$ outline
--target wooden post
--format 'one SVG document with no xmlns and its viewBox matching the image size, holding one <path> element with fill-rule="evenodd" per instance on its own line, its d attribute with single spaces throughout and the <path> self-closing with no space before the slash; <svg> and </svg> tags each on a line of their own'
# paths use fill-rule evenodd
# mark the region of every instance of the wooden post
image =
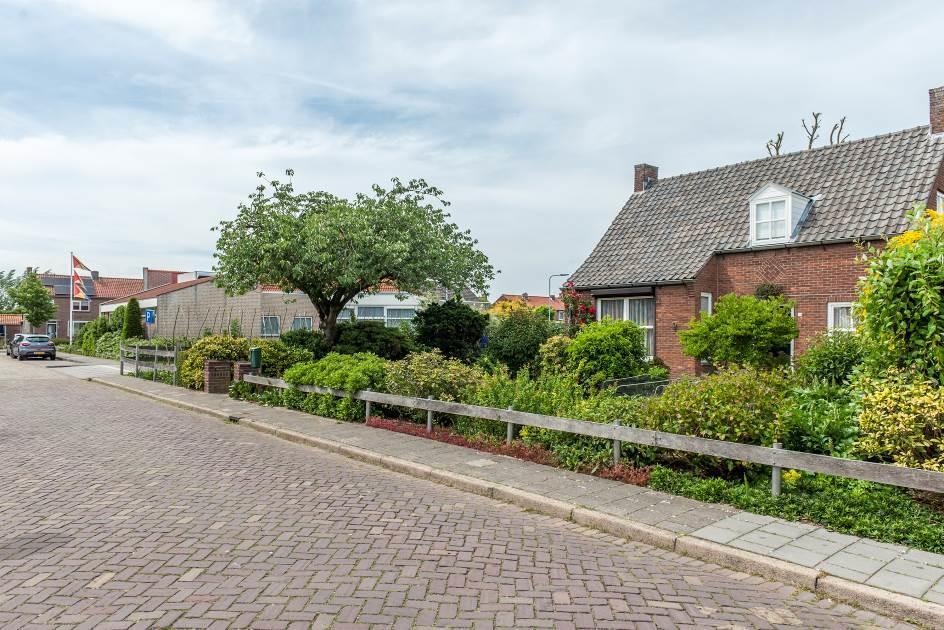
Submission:
<svg viewBox="0 0 944 630">
<path fill-rule="evenodd" d="M 428 409 L 427 414 L 427 426 L 426 428 L 428 433 L 431 433 L 433 428 L 433 411 Z"/>
<path fill-rule="evenodd" d="M 157 348 L 154 348 L 153 362 L 152 377 L 152 381 L 156 381 L 156 375 L 158 367 L 158 352 Z"/>
<path fill-rule="evenodd" d="M 506 424 L 506 445 L 511 445 L 513 440 L 515 424 L 509 421 Z M 509 411 L 513 410 L 513 406 L 509 406 L 508 409 Z"/>
<path fill-rule="evenodd" d="M 120 375 L 124 376 L 124 368 L 125 348 L 120 343 L 119 348 L 119 371 Z"/>
<path fill-rule="evenodd" d="M 621 441 L 615 438 L 612 445 L 613 451 L 613 466 L 615 467 L 619 466 L 620 462 L 621 452 Z M 614 419 L 614 426 L 619 427 L 620 425 L 620 419 Z"/>
<path fill-rule="evenodd" d="M 176 382 L 178 354 L 178 345 L 175 341 L 174 348 L 173 364 L 172 377 L 172 385 L 176 386 Z M 178 311 L 179 313 L 179 306 Z"/>
<path fill-rule="evenodd" d="M 371 402 L 369 401 L 365 401 L 365 422 L 370 419 L 371 409 Z"/>
<path fill-rule="evenodd" d="M 773 497 L 778 497 L 781 493 L 782 479 L 781 468 L 778 466 L 772 466 L 771 493 Z M 779 442 L 775 442 L 773 445 L 773 449 L 781 449 L 783 445 Z"/>
<path fill-rule="evenodd" d="M 139 347 L 136 343 L 135 348 L 135 376 L 138 377 L 139 375 Z"/>
</svg>

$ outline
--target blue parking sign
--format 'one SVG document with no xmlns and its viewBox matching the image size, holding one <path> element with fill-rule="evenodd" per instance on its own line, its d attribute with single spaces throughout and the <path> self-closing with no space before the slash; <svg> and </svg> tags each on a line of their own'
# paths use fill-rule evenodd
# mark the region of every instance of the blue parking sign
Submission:
<svg viewBox="0 0 944 630">
<path fill-rule="evenodd" d="M 145 310 L 145 323 L 149 325 L 154 324 L 156 320 L 156 312 L 153 310 Z"/>
</svg>

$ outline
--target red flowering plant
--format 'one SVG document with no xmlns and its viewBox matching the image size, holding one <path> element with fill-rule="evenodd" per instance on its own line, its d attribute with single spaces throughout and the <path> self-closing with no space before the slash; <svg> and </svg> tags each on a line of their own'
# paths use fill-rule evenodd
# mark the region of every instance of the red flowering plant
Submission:
<svg viewBox="0 0 944 630">
<path fill-rule="evenodd" d="M 561 299 L 565 305 L 565 310 L 566 320 L 572 328 L 578 328 L 590 322 L 595 321 L 596 311 L 592 300 L 588 294 L 579 292 L 575 290 L 573 282 L 566 282 L 561 289 Z"/>
</svg>

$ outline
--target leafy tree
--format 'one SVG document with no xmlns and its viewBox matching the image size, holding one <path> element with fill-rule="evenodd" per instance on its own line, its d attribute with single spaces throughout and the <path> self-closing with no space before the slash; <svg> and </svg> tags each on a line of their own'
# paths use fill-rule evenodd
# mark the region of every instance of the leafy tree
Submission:
<svg viewBox="0 0 944 630">
<path fill-rule="evenodd" d="M 484 293 L 495 272 L 469 233 L 450 222 L 442 192 L 420 179 L 405 184 L 395 177 L 389 190 L 374 185 L 371 193 L 360 193 L 350 200 L 322 191 L 297 194 L 291 182 L 266 181 L 261 173 L 257 174 L 263 181 L 249 197 L 249 202 L 239 204 L 237 218 L 219 223 L 215 270 L 218 284 L 231 294 L 243 294 L 261 283 L 278 285 L 286 291 L 299 290 L 308 296 L 318 311 L 320 324 L 329 347 L 338 340 L 337 317 L 354 296 L 375 291 L 384 282 L 394 283 L 401 291 L 420 295 L 442 287 L 457 292 L 468 286 Z"/>
<path fill-rule="evenodd" d="M 21 277 L 17 275 L 13 268 L 5 272 L 0 272 L 0 311 L 12 311 L 16 305 L 14 300 L 10 292 L 20 282 Z"/>
<path fill-rule="evenodd" d="M 488 341 L 487 352 L 490 357 L 508 366 L 514 374 L 535 360 L 543 343 L 555 333 L 556 329 L 552 323 L 531 309 L 522 308 L 511 310 L 506 317 L 498 318 L 489 325 L 488 332 Z"/>
<path fill-rule="evenodd" d="M 702 313 L 700 319 L 692 319 L 687 330 L 680 332 L 681 347 L 687 355 L 704 360 L 710 360 L 716 364 L 740 364 L 767 367 L 786 361 L 782 351 L 798 334 L 797 324 L 791 313 L 793 304 L 780 297 L 762 299 L 752 296 L 739 296 L 729 294 L 719 298 L 714 314 Z"/>
<path fill-rule="evenodd" d="M 867 273 L 860 284 L 856 315 L 859 320 L 859 329 L 867 342 L 868 356 L 867 364 L 877 374 L 891 367 L 909 368 L 944 385 L 944 213 L 925 210 L 918 206 L 913 217 L 915 228 L 893 239 L 881 250 L 870 249 L 867 253 L 868 263 Z"/>
<path fill-rule="evenodd" d="M 473 358 L 479 351 L 479 342 L 485 331 L 488 319 L 486 315 L 477 312 L 455 298 L 440 304 L 431 304 L 417 314 L 412 322 L 417 339 L 421 344 L 441 350 L 445 357 L 467 361 Z"/>
<path fill-rule="evenodd" d="M 141 321 L 142 317 L 140 307 L 136 298 L 130 298 L 125 309 L 125 316 L 121 334 L 122 338 L 142 338 L 146 335 Z"/>
<path fill-rule="evenodd" d="M 48 290 L 43 285 L 34 272 L 24 276 L 17 285 L 7 290 L 13 300 L 15 309 L 21 311 L 26 319 L 34 328 L 41 327 L 55 315 L 55 304 Z"/>
</svg>

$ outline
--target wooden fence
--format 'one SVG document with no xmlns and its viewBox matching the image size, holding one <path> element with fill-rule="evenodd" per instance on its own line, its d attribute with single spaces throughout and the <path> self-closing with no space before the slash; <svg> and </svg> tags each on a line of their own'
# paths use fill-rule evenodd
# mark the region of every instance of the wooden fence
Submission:
<svg viewBox="0 0 944 630">
<path fill-rule="evenodd" d="M 133 366 L 133 371 L 137 376 L 142 369 L 151 371 L 151 380 L 156 380 L 158 371 L 172 372 L 172 383 L 176 386 L 178 358 L 180 348 L 176 346 L 172 349 L 141 345 L 129 346 L 119 345 L 119 366 L 120 374 L 124 376 L 126 364 Z"/>
<path fill-rule="evenodd" d="M 511 440 L 514 426 L 529 426 L 612 440 L 614 444 L 614 462 L 618 464 L 620 444 L 624 442 L 764 465 L 772 467 L 772 491 L 774 495 L 780 494 L 780 470 L 786 468 L 869 481 L 901 487 L 940 493 L 944 493 L 944 473 L 892 465 L 854 460 L 782 449 L 779 444 L 769 447 L 752 445 L 636 428 L 619 423 L 609 424 L 452 402 L 396 395 L 365 390 L 353 393 L 325 387 L 305 385 L 294 386 L 281 379 L 245 375 L 242 380 L 254 384 L 285 389 L 294 388 L 304 392 L 351 398 L 367 402 L 367 416 L 372 403 L 427 410 L 427 430 L 432 431 L 432 413 L 442 413 L 504 422 L 507 426 L 507 440 Z"/>
</svg>

